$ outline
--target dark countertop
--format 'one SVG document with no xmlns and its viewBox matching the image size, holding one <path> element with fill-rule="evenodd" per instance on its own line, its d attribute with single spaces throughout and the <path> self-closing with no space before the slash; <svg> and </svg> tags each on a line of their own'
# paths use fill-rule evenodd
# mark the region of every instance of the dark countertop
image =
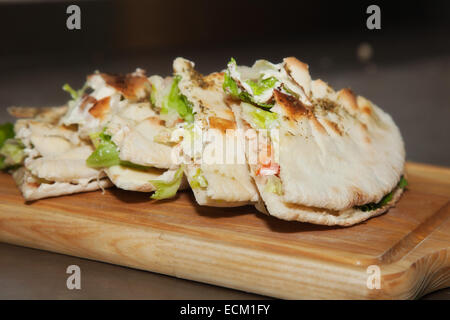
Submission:
<svg viewBox="0 0 450 320">
<path fill-rule="evenodd" d="M 0 121 L 11 120 L 7 114 L 5 107 L 11 105 L 44 106 L 61 104 L 69 97 L 59 88 L 67 82 L 78 88 L 82 85 L 85 75 L 98 68 L 107 72 L 127 72 L 138 66 L 147 69 L 149 74 L 166 74 L 170 72 L 171 60 L 180 54 L 196 61 L 200 71 L 208 72 L 222 68 L 232 55 L 245 64 L 257 57 L 273 58 L 276 62 L 284 55 L 296 55 L 308 62 L 314 78 L 320 77 L 336 88 L 349 86 L 356 92 L 368 97 L 392 115 L 400 128 L 405 140 L 408 160 L 450 166 L 449 130 L 450 108 L 450 57 L 448 50 L 426 55 L 409 54 L 411 47 L 394 42 L 380 46 L 373 42 L 374 60 L 367 63 L 358 63 L 355 52 L 358 41 L 342 44 L 341 40 L 337 46 L 345 46 L 340 55 L 327 55 L 323 47 L 316 46 L 314 51 L 298 46 L 281 48 L 274 54 L 268 46 L 241 47 L 237 50 L 226 48 L 203 51 L 189 49 L 124 56 L 109 56 L 103 52 L 92 56 L 77 56 L 73 54 L 54 55 L 16 56 L 0 60 Z M 259 299 L 264 297 L 237 291 L 113 265 L 52 253 L 0 243 L 0 299 Z M 66 267 L 73 264 L 80 266 L 82 274 L 82 289 L 69 291 L 66 287 Z M 445 289 L 424 297 L 428 299 L 450 299 L 450 289 Z M 387 50 L 394 50 L 396 59 L 384 60 L 383 56 Z"/>
</svg>

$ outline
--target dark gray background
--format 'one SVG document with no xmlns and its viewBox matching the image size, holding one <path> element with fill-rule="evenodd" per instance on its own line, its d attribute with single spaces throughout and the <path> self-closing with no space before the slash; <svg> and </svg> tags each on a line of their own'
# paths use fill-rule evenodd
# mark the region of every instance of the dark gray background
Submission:
<svg viewBox="0 0 450 320">
<path fill-rule="evenodd" d="M 183 56 L 196 62 L 199 70 L 205 73 L 223 69 L 232 55 L 239 63 L 250 64 L 256 59 L 265 58 L 277 63 L 285 56 L 295 56 L 309 64 L 313 78 L 321 78 L 337 89 L 349 87 L 359 94 L 366 96 L 392 115 L 404 136 L 408 160 L 450 166 L 449 130 L 450 110 L 450 1 L 440 1 L 378 2 L 382 11 L 382 30 L 369 31 L 365 26 L 367 2 L 296 1 L 276 4 L 266 1 L 229 1 L 224 2 L 208 1 L 75 1 L 82 8 L 82 31 L 68 31 L 65 26 L 67 2 L 59 1 L 22 1 L 18 4 L 0 2 L 0 121 L 13 120 L 6 114 L 6 107 L 11 105 L 32 106 L 62 105 L 69 97 L 60 88 L 66 82 L 81 88 L 86 75 L 98 69 L 105 72 L 131 72 L 137 67 L 145 68 L 149 74 L 170 75 L 172 58 Z M 0 243 L 0 299 L 28 298 L 57 299 L 85 298 L 158 299 L 227 299 L 260 298 L 254 295 L 92 261 L 8 245 Z M 83 276 L 83 290 L 71 292 L 65 288 L 66 267 L 71 264 L 80 265 Z M 366 62 L 358 58 L 357 49 L 363 42 L 372 48 L 372 57 Z M 448 299 L 450 294 L 448 289 L 427 297 Z"/>
</svg>

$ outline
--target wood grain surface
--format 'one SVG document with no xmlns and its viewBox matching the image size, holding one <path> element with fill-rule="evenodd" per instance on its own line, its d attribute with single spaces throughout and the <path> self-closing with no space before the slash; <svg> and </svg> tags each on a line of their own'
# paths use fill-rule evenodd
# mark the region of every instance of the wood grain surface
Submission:
<svg viewBox="0 0 450 320">
<path fill-rule="evenodd" d="M 94 192 L 37 201 L 25 204 L 11 177 L 0 173 L 0 241 L 107 262 L 280 298 L 301 299 L 411 299 L 450 285 L 450 169 L 408 162 L 407 167 L 409 186 L 399 203 L 386 214 L 349 228 L 320 226 L 295 222 L 282 221 L 259 213 L 252 207 L 224 208 L 197 207 L 190 192 L 183 192 L 174 201 L 150 202 L 148 194 L 112 189 L 103 192 Z M 367 268 L 372 265 L 378 266 L 381 273 L 380 289 L 369 289 Z"/>
</svg>

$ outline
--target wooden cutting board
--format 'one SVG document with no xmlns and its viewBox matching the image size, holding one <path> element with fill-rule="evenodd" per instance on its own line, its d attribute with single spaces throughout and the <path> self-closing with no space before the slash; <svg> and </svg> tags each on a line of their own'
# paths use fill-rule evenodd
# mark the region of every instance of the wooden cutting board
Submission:
<svg viewBox="0 0 450 320">
<path fill-rule="evenodd" d="M 313 298 L 348 299 L 383 298 L 404 299 L 417 298 L 427 293 L 450 285 L 450 169 L 414 163 L 408 163 L 407 168 L 409 187 L 398 204 L 386 214 L 349 228 L 319 226 L 310 224 L 283 221 L 258 213 L 253 207 L 227 208 L 208 208 L 195 205 L 191 192 L 182 192 L 176 200 L 152 203 L 147 194 L 111 189 L 104 193 L 94 192 L 43 200 L 25 204 L 11 177 L 0 173 L 0 241 L 107 262 L 280 298 Z M 378 269 L 380 273 L 380 288 L 376 289 Z M 369 276 L 372 288 L 367 285 Z"/>
</svg>

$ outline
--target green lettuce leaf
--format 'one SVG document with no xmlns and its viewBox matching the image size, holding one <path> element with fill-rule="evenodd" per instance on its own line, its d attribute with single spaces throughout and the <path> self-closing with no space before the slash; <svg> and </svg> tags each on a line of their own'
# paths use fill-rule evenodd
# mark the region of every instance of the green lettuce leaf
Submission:
<svg viewBox="0 0 450 320">
<path fill-rule="evenodd" d="M 14 138 L 15 135 L 14 130 L 14 125 L 11 123 L 5 123 L 0 125 L 0 147 L 2 147 L 6 140 Z"/>
<path fill-rule="evenodd" d="M 154 106 L 156 106 L 156 98 L 157 90 L 155 85 L 151 85 L 150 100 L 151 104 Z"/>
<path fill-rule="evenodd" d="M 393 191 L 387 194 L 377 203 L 371 203 L 365 204 L 361 206 L 357 206 L 356 208 L 362 211 L 370 211 L 378 209 L 386 205 L 392 200 L 394 193 L 394 192 L 397 188 L 401 188 L 404 189 L 408 184 L 407 180 L 402 176 L 399 182 L 396 187 Z"/>
<path fill-rule="evenodd" d="M 235 98 L 239 98 L 240 100 L 240 95 L 239 97 L 240 90 L 237 84 L 231 77 L 228 70 L 225 73 L 224 77 L 223 90 Z"/>
<path fill-rule="evenodd" d="M 247 103 L 252 103 L 264 108 L 269 108 L 273 107 L 273 103 L 259 103 L 255 102 L 252 96 L 248 92 L 241 90 L 241 89 L 230 75 L 229 70 L 226 70 L 224 77 L 223 90 L 228 94 L 237 99 L 239 99 Z M 253 91 L 257 96 L 266 90 L 273 87 L 277 81 L 275 77 L 271 77 L 266 79 L 262 79 L 256 82 L 251 80 L 247 80 L 246 83 L 250 85 Z M 236 64 L 235 58 L 231 58 L 230 62 L 227 64 Z"/>
<path fill-rule="evenodd" d="M 200 188 L 206 188 L 208 185 L 208 183 L 202 172 L 200 168 L 198 168 L 195 175 L 191 178 L 190 185 L 193 189 Z"/>
<path fill-rule="evenodd" d="M 77 90 L 74 89 L 67 83 L 63 85 L 62 89 L 70 94 L 73 100 L 76 100 L 80 97 L 82 97 L 86 89 L 86 85 L 84 85 L 81 89 Z"/>
<path fill-rule="evenodd" d="M 246 82 L 252 89 L 254 95 L 260 95 L 267 90 L 272 89 L 275 85 L 277 83 L 277 79 L 274 77 L 268 77 L 270 78 L 262 79 L 257 80 L 259 81 L 247 80 Z"/>
<path fill-rule="evenodd" d="M 169 198 L 174 197 L 178 190 L 180 186 L 183 177 L 184 165 L 183 165 L 175 172 L 173 180 L 168 182 L 160 180 L 150 180 L 150 182 L 156 187 L 156 191 L 152 194 L 151 198 L 154 199 L 160 200 Z"/>
<path fill-rule="evenodd" d="M 251 117 L 252 121 L 258 128 L 263 129 L 269 129 L 272 124 L 278 119 L 278 115 L 275 113 L 261 109 L 252 105 L 247 103 L 243 103 L 242 105 L 244 113 L 245 113 Z"/>
<path fill-rule="evenodd" d="M 146 171 L 152 168 L 153 167 L 145 166 L 133 163 L 129 161 L 120 160 L 120 165 L 131 169 L 142 171 Z"/>
<path fill-rule="evenodd" d="M 5 123 L 0 125 L 0 170 L 6 169 L 10 167 L 16 165 L 15 161 L 18 157 L 20 152 L 23 156 L 17 164 L 22 163 L 24 155 L 23 152 L 23 144 L 19 144 L 22 146 L 19 153 L 19 149 L 10 145 L 10 141 L 12 142 L 15 136 L 14 129 L 14 125 L 11 123 Z"/>
<path fill-rule="evenodd" d="M 265 186 L 265 190 L 266 192 L 270 192 L 278 195 L 282 195 L 282 185 L 281 180 L 279 177 L 275 176 L 270 176 L 269 175 L 268 180 Z"/>
<path fill-rule="evenodd" d="M 408 181 L 403 177 L 405 176 L 402 176 L 398 185 L 399 188 L 403 188 L 403 189 L 408 185 Z"/>
<path fill-rule="evenodd" d="M 94 168 L 108 167 L 120 164 L 119 152 L 115 143 L 111 140 L 111 136 L 105 133 L 105 130 L 99 133 L 95 133 L 90 135 L 92 141 L 96 149 L 88 158 L 86 161 L 87 165 Z"/>
<path fill-rule="evenodd" d="M 4 142 L 2 147 L 0 149 L 0 169 L 5 169 L 21 165 L 25 157 L 24 149 L 24 145 L 20 141 L 16 139 L 9 139 Z"/>
<path fill-rule="evenodd" d="M 105 128 L 102 132 L 94 133 L 90 135 L 91 140 L 96 150 L 90 155 L 86 161 L 87 165 L 94 168 L 107 168 L 115 165 L 119 165 L 133 169 L 143 171 L 149 170 L 151 167 L 141 165 L 133 163 L 129 161 L 120 160 L 119 155 L 119 151 L 116 144 L 112 141 L 111 136 L 105 133 Z"/>
<path fill-rule="evenodd" d="M 175 76 L 171 89 L 168 95 L 164 99 L 161 109 L 160 113 L 164 115 L 165 114 L 169 114 L 175 112 L 185 121 L 191 123 L 194 121 L 194 115 L 192 105 L 185 96 L 181 94 L 178 85 L 181 80 L 181 76 Z"/>
</svg>

